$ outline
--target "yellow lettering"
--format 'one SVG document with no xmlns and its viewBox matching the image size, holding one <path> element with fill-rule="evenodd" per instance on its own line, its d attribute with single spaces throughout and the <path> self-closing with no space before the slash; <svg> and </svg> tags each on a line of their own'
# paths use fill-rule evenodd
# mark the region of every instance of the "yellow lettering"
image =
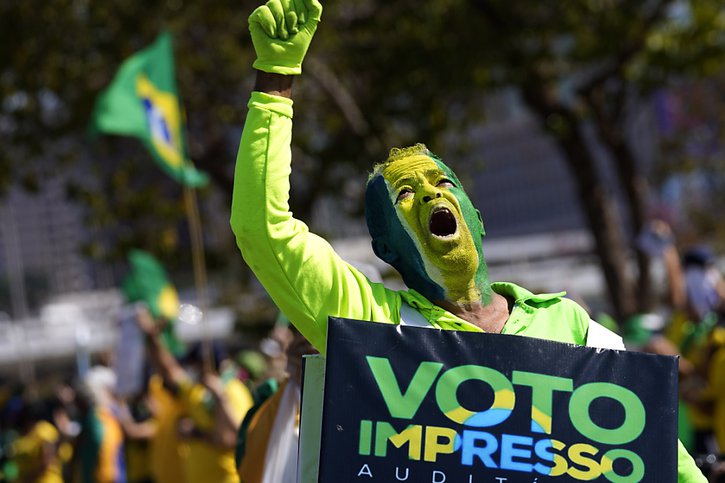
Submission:
<svg viewBox="0 0 725 483">
<path fill-rule="evenodd" d="M 422 432 L 422 426 L 418 425 L 409 425 L 405 430 L 398 432 L 387 422 L 378 421 L 376 425 L 375 444 L 375 456 L 385 457 L 387 453 L 387 442 L 390 441 L 395 447 L 400 448 L 407 443 L 408 445 L 408 457 L 412 460 L 419 461 L 421 456 Z"/>
<path fill-rule="evenodd" d="M 557 453 L 554 453 L 554 462 L 555 466 L 551 470 L 548 476 L 560 476 L 566 473 L 568 469 L 568 464 L 566 459 L 561 455 Z M 562 442 L 557 440 L 551 439 L 552 447 L 556 450 L 562 450 L 567 446 Z"/>
<path fill-rule="evenodd" d="M 583 466 L 586 470 L 582 470 L 573 466 L 567 472 L 570 476 L 579 480 L 588 481 L 597 478 L 601 475 L 601 467 L 597 461 L 587 457 L 584 455 L 589 455 L 593 456 L 598 453 L 598 449 L 588 444 L 583 443 L 579 443 L 571 446 L 568 451 L 568 455 L 571 462 Z"/>
<path fill-rule="evenodd" d="M 454 441 L 457 434 L 453 429 L 443 427 L 427 426 L 425 434 L 425 443 L 424 460 L 430 462 L 435 462 L 438 454 L 449 454 L 454 452 Z M 442 438 L 447 441 L 441 443 L 441 439 Z"/>
</svg>

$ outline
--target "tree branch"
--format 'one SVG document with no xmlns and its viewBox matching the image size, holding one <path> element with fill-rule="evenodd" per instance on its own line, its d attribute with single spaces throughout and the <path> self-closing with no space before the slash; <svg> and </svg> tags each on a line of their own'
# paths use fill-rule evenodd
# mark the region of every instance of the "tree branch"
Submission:
<svg viewBox="0 0 725 483">
<path fill-rule="evenodd" d="M 672 0 L 660 0 L 653 9 L 649 16 L 645 17 L 637 36 L 629 44 L 624 44 L 619 52 L 612 61 L 603 67 L 596 73 L 592 75 L 588 81 L 577 90 L 582 95 L 586 96 L 590 92 L 601 85 L 614 75 L 621 71 L 623 68 L 642 48 L 653 27 L 663 18 L 667 6 L 672 3 Z"/>
<path fill-rule="evenodd" d="M 231 173 L 227 170 L 228 164 L 225 160 L 234 159 L 230 154 L 226 148 L 223 138 L 219 137 L 206 145 L 202 153 L 194 159 L 195 167 L 208 173 L 213 182 L 226 193 L 230 196 L 233 190 L 233 179 Z"/>
<path fill-rule="evenodd" d="M 306 72 L 310 74 L 327 93 L 339 109 L 354 134 L 362 139 L 367 152 L 374 160 L 384 149 L 384 144 L 373 132 L 361 109 L 353 96 L 344 84 L 325 63 L 315 58 L 310 58 L 305 61 L 309 67 Z"/>
</svg>

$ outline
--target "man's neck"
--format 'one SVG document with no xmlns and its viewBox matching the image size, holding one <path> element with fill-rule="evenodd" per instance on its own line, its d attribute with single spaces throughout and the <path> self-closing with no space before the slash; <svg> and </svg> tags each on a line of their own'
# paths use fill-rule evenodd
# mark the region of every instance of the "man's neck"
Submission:
<svg viewBox="0 0 725 483">
<path fill-rule="evenodd" d="M 485 304 L 479 301 L 473 302 L 453 302 L 446 300 L 434 301 L 435 304 L 447 310 L 460 318 L 477 326 L 486 332 L 493 333 L 500 333 L 507 321 L 513 306 L 513 301 L 508 300 L 506 297 L 494 292 L 489 303 Z"/>
</svg>

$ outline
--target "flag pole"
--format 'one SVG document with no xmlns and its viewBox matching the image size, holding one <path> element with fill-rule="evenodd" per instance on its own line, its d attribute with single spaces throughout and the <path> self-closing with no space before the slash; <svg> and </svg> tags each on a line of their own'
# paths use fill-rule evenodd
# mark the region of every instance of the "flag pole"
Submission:
<svg viewBox="0 0 725 483">
<path fill-rule="evenodd" d="M 204 368 L 205 372 L 210 373 L 214 372 L 214 368 L 212 358 L 211 343 L 206 318 L 209 305 L 206 268 L 204 256 L 204 247 L 201 223 L 198 206 L 198 202 L 195 189 L 183 183 L 183 187 L 185 207 L 189 225 L 191 244 L 194 277 L 199 306 L 202 313 L 201 321 L 202 337 L 202 355 Z"/>
</svg>

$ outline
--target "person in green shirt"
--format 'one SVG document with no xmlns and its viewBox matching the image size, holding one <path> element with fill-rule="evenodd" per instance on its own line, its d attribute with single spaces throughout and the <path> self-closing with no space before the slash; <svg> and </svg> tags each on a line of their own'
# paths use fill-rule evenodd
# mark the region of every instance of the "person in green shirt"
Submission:
<svg viewBox="0 0 725 483">
<path fill-rule="evenodd" d="M 409 290 L 396 291 L 369 280 L 361 272 L 340 258 L 325 240 L 311 232 L 303 222 L 294 218 L 289 208 L 293 103 L 291 97 L 293 77 L 302 73 L 302 62 L 321 17 L 323 6 L 316 0 L 271 0 L 254 11 L 248 20 L 257 58 L 252 66 L 258 71 L 240 144 L 235 173 L 231 225 L 244 259 L 280 309 L 298 329 L 324 355 L 328 316 L 444 329 L 521 335 L 583 345 L 623 349 L 622 339 L 591 320 L 584 309 L 561 294 L 534 294 L 512 283 L 490 282 L 482 251 L 483 221 L 453 171 L 422 144 L 391 151 L 387 160 L 375 166 L 367 184 L 365 196 L 366 218 L 375 254 L 398 270 Z M 706 481 L 688 454 L 679 446 L 679 482 Z"/>
</svg>

